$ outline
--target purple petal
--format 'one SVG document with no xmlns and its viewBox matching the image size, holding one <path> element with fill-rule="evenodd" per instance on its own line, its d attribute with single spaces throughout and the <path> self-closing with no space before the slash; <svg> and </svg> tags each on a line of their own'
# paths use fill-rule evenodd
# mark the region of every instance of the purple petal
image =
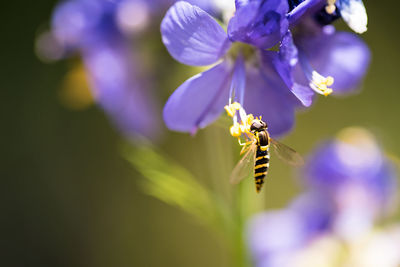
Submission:
<svg viewBox="0 0 400 267">
<path fill-rule="evenodd" d="M 215 3 L 214 0 L 185 0 L 185 2 L 187 2 L 194 6 L 197 6 L 209 14 L 213 16 L 215 15 L 217 16 L 219 12 L 218 8 L 217 8 Z M 162 1 L 164 0 L 160 0 Z"/>
<path fill-rule="evenodd" d="M 293 100 L 293 96 L 275 71 L 271 69 L 262 68 L 262 72 L 257 69 L 248 69 L 247 78 L 247 86 L 244 106 L 247 112 L 257 116 L 262 115 L 263 120 L 268 124 L 269 133 L 274 136 L 280 136 L 291 130 L 294 124 L 294 119 L 295 105 Z"/>
<path fill-rule="evenodd" d="M 281 61 L 288 65 L 289 69 L 293 67 L 297 64 L 298 60 L 298 51 L 294 43 L 292 35 L 290 31 L 288 30 L 286 34 L 283 36 L 280 47 L 279 52 L 279 56 Z"/>
<path fill-rule="evenodd" d="M 309 87 L 296 82 L 293 76 L 293 72 L 298 71 L 298 50 L 294 44 L 292 35 L 290 31 L 288 31 L 283 38 L 280 47 L 279 54 L 278 52 L 279 57 L 276 57 L 276 53 L 272 52 L 264 52 L 263 55 L 264 66 L 268 62 L 272 62 L 277 72 L 281 77 L 284 82 L 289 89 L 300 101 L 303 105 L 307 107 L 311 105 L 312 103 L 314 93 L 312 91 Z"/>
<path fill-rule="evenodd" d="M 318 233 L 328 230 L 332 227 L 332 224 L 335 211 L 334 204 L 324 193 L 316 190 L 312 190 L 303 193 L 296 197 L 289 206 L 289 209 L 296 212 L 304 217 L 304 223 L 308 232 L 313 236 Z"/>
<path fill-rule="evenodd" d="M 234 101 L 241 103 L 243 105 L 244 98 L 245 94 L 246 84 L 246 74 L 245 63 L 244 63 L 242 55 L 239 55 L 237 59 L 236 59 L 232 80 L 230 90 L 230 97 L 234 97 Z"/>
<path fill-rule="evenodd" d="M 282 55 L 272 51 L 263 51 L 262 56 L 263 68 L 268 70 L 273 68 L 282 80 L 286 88 L 282 88 L 282 90 L 287 90 L 291 92 L 301 103 L 303 105 L 307 107 L 311 105 L 313 99 L 314 93 L 309 87 L 295 81 L 293 74 L 293 72 L 298 72 L 299 66 L 295 62 L 297 61 L 297 57 L 292 56 L 298 52 L 294 53 L 295 46 L 291 49 L 281 47 L 282 51 L 288 50 L 292 51 L 286 55 Z M 291 65 L 296 64 L 293 66 Z M 291 54 L 291 56 L 288 55 Z"/>
<path fill-rule="evenodd" d="M 311 89 L 307 86 L 305 86 L 299 83 L 293 83 L 292 87 L 290 89 L 292 93 L 296 96 L 305 107 L 307 107 L 311 106 L 313 99 L 314 95 L 315 95 Z"/>
<path fill-rule="evenodd" d="M 235 15 L 230 21 L 228 27 L 228 34 L 231 41 L 238 41 L 248 43 L 263 49 L 270 48 L 279 42 L 288 29 L 288 22 L 286 19 L 286 14 L 288 10 L 288 6 L 287 1 L 275 0 L 267 0 L 263 1 L 259 0 L 253 1 L 244 1 L 236 2 L 237 8 Z"/>
<path fill-rule="evenodd" d="M 294 44 L 292 36 L 289 30 L 287 35 L 286 34 L 281 43 L 279 54 L 279 63 L 275 58 L 270 60 L 275 63 L 275 68 L 280 75 L 283 80 L 290 90 L 305 107 L 308 107 L 312 104 L 314 93 L 309 87 L 305 82 L 301 83 L 299 77 L 298 73 L 302 73 L 298 64 L 298 50 Z"/>
<path fill-rule="evenodd" d="M 336 140 L 327 142 L 319 146 L 310 157 L 305 167 L 305 177 L 310 187 L 332 199 L 343 197 L 340 193 L 345 189 L 359 188 L 368 195 L 384 211 L 383 206 L 387 205 L 394 193 L 393 189 L 396 182 L 395 173 L 392 164 L 384 156 L 376 144 L 369 144 L 370 140 L 366 141 L 365 137 L 358 133 L 350 140 L 364 140 L 352 143 Z"/>
<path fill-rule="evenodd" d="M 288 13 L 287 18 L 289 22 L 290 26 L 291 26 L 297 23 L 297 22 L 307 11 L 312 10 L 322 2 L 324 1 L 322 0 L 304 0 L 292 10 Z"/>
<path fill-rule="evenodd" d="M 331 220 L 334 220 L 332 225 L 336 233 L 346 238 L 367 230 L 378 216 L 387 215 L 394 207 L 396 196 L 397 180 L 393 164 L 383 154 L 374 137 L 368 132 L 361 128 L 352 127 L 342 131 L 336 140 L 331 140 L 319 146 L 309 158 L 305 167 L 304 176 L 311 191 L 317 193 L 324 198 L 316 202 L 322 207 L 331 206 Z"/>
<path fill-rule="evenodd" d="M 370 60 L 370 52 L 367 46 L 359 37 L 354 34 L 343 32 L 339 32 L 331 34 L 321 34 L 315 37 L 302 38 L 298 44 L 308 57 L 313 67 L 320 73 L 325 76 L 331 76 L 335 79 L 332 88 L 335 94 L 341 94 L 350 92 L 356 89 L 367 72 Z"/>
<path fill-rule="evenodd" d="M 83 59 L 89 74 L 90 81 L 97 101 L 120 130 L 129 137 L 139 134 L 149 138 L 156 137 L 158 126 L 156 111 L 152 102 L 146 90 L 146 85 L 140 82 L 137 72 L 133 64 L 135 61 L 130 51 L 129 45 L 120 39 L 107 38 L 107 39 L 92 45 L 82 52 Z"/>
<path fill-rule="evenodd" d="M 235 6 L 236 10 L 240 9 L 242 6 L 247 5 L 250 0 L 235 0 Z"/>
<path fill-rule="evenodd" d="M 288 266 L 288 259 L 287 257 L 300 247 L 303 246 L 309 233 L 305 229 L 304 224 L 305 218 L 300 214 L 287 209 L 261 213 L 253 217 L 248 224 L 247 229 L 247 241 L 253 257 L 256 266 Z M 281 258 L 283 254 L 286 258 Z"/>
<path fill-rule="evenodd" d="M 185 64 L 199 66 L 213 64 L 225 54 L 230 47 L 230 43 L 224 30 L 211 16 L 201 9 L 186 2 L 180 1 L 173 5 L 168 11 L 161 24 L 162 39 L 170 54 L 178 61 Z"/>
<path fill-rule="evenodd" d="M 165 123 L 169 129 L 178 131 L 194 133 L 199 128 L 203 128 L 215 120 L 223 110 L 224 105 L 228 104 L 229 94 L 229 87 L 231 76 L 231 65 L 225 61 L 208 70 L 192 77 L 183 83 L 170 97 L 165 105 L 163 114 Z"/>
</svg>

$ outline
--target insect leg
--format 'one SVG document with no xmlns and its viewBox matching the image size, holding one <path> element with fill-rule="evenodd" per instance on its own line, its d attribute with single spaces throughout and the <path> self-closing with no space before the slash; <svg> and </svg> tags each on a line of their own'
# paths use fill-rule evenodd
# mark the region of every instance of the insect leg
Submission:
<svg viewBox="0 0 400 267">
<path fill-rule="evenodd" d="M 253 142 L 253 140 L 248 141 L 244 143 L 241 143 L 240 139 L 238 139 L 239 144 L 242 146 L 242 151 L 241 149 L 240 155 L 241 155 L 248 151 L 251 146 L 251 145 Z"/>
</svg>

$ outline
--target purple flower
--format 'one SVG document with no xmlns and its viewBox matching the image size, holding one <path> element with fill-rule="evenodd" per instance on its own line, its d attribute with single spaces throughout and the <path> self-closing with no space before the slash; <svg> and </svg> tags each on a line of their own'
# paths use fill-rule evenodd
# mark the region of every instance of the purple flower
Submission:
<svg viewBox="0 0 400 267">
<path fill-rule="evenodd" d="M 58 5 L 54 12 L 52 20 L 52 31 L 57 43 L 52 45 L 60 48 L 65 57 L 77 51 L 83 59 L 93 93 L 98 103 L 106 112 L 111 119 L 122 132 L 129 137 L 139 135 L 153 138 L 158 133 L 159 123 L 157 107 L 149 92 L 151 88 L 151 74 L 142 72 L 137 64 L 140 60 L 140 56 L 135 49 L 136 42 L 141 39 L 141 32 L 147 29 L 150 23 L 154 23 L 162 12 L 170 5 L 176 1 L 172 0 L 116 0 L 112 1 L 96 0 L 69 0 Z M 212 12 L 217 13 L 211 0 L 190 0 L 193 2 Z M 57 50 L 57 56 L 61 53 Z"/>
<path fill-rule="evenodd" d="M 368 131 L 358 128 L 348 128 L 340 133 L 338 139 L 324 143 L 311 155 L 305 167 L 304 176 L 308 187 L 312 190 L 320 192 L 331 199 L 331 201 L 338 205 L 339 210 L 341 206 L 345 207 L 350 205 L 343 203 L 347 201 L 361 210 L 371 212 L 374 216 L 379 215 L 390 209 L 395 193 L 396 183 L 396 178 L 393 165 L 383 154 L 375 140 Z"/>
<path fill-rule="evenodd" d="M 146 88 L 151 87 L 145 73 L 141 73 L 135 63 L 137 55 L 131 49 L 131 35 L 145 28 L 149 22 L 149 16 L 154 12 L 145 0 L 121 0 L 113 1 L 91 0 L 70 0 L 59 4 L 54 11 L 52 21 L 52 31 L 58 42 L 64 49 L 66 56 L 77 51 L 82 57 L 95 100 L 105 111 L 112 121 L 127 137 L 140 136 L 145 136 L 149 138 L 155 138 L 159 126 L 156 107 Z"/>
<path fill-rule="evenodd" d="M 385 214 L 385 212 L 393 208 L 394 201 L 396 194 L 396 176 L 393 165 L 383 154 L 376 141 L 369 132 L 360 128 L 349 128 L 342 131 L 337 138 L 319 146 L 313 154 L 309 157 L 304 170 L 304 177 L 307 191 L 298 197 L 286 208 L 279 211 L 267 212 L 258 215 L 251 219 L 247 227 L 248 244 L 256 266 L 270 267 L 281 266 L 304 266 L 297 263 L 296 255 L 308 250 L 326 238 L 351 243 L 362 238 L 371 231 L 376 220 Z"/>
<path fill-rule="evenodd" d="M 273 211 L 259 214 L 253 217 L 247 226 L 247 240 L 254 264 L 258 267 L 290 267 L 290 260 L 288 256 L 301 248 L 310 239 L 310 235 L 313 233 L 311 229 L 308 229 L 303 216 L 299 213 L 288 209 Z"/>
<path fill-rule="evenodd" d="M 315 210 L 316 205 L 324 209 L 330 216 L 324 218 L 329 218 L 326 228 L 343 238 L 352 238 L 370 229 L 377 218 L 385 216 L 392 212 L 396 198 L 396 175 L 393 164 L 386 158 L 372 135 L 367 131 L 361 128 L 348 128 L 340 132 L 337 139 L 326 142 L 320 145 L 308 159 L 303 175 L 309 197 L 293 205 L 301 210 Z"/>
<path fill-rule="evenodd" d="M 283 1 L 267 0 L 240 1 L 236 0 L 236 12 L 229 22 L 227 34 L 212 17 L 199 8 L 184 2 L 178 2 L 168 11 L 161 25 L 163 42 L 172 56 L 180 62 L 189 65 L 200 66 L 218 64 L 205 72 L 191 78 L 178 88 L 165 105 L 164 112 L 164 120 L 169 129 L 193 133 L 214 121 L 222 111 L 225 104 L 235 100 L 243 105 L 249 113 L 262 115 L 264 120 L 268 122 L 272 135 L 280 135 L 289 131 L 293 125 L 295 108 L 302 104 L 310 107 L 315 92 L 324 95 L 332 93 L 331 86 L 335 79 L 334 94 L 351 92 L 359 84 L 367 69 L 369 61 L 369 49 L 358 37 L 348 33 L 335 33 L 332 25 L 324 26 L 315 17 L 320 11 L 322 2 L 324 8 L 330 10 L 325 1 Z M 267 50 L 279 43 L 279 51 Z M 298 32 L 293 37 L 290 29 Z"/>
<path fill-rule="evenodd" d="M 282 80 L 277 74 L 270 61 L 263 62 L 261 55 L 268 52 L 263 49 L 273 47 L 281 39 L 288 25 L 285 17 L 288 9 L 287 3 L 283 1 L 267 0 L 269 1 L 236 1 L 237 9 L 235 16 L 230 20 L 227 34 L 223 29 L 210 15 L 201 9 L 186 2 L 178 2 L 169 9 L 161 25 L 162 40 L 170 53 L 175 59 L 184 64 L 198 66 L 217 64 L 208 70 L 189 79 L 180 86 L 170 97 L 164 108 L 164 119 L 168 127 L 173 130 L 193 133 L 211 123 L 218 117 L 229 100 L 235 100 L 245 106 L 247 111 L 254 114 L 261 114 L 268 123 L 270 127 L 271 134 L 276 135 L 285 133 L 292 127 L 294 120 L 294 111 L 297 101 L 288 90 L 280 90 L 285 86 Z M 255 48 L 238 43 L 243 42 L 255 46 Z"/>
<path fill-rule="evenodd" d="M 139 77 L 140 73 L 134 64 L 135 60 L 135 56 L 130 49 L 129 45 L 121 40 L 111 38 L 92 45 L 81 52 L 83 60 L 89 75 L 89 80 L 94 92 L 96 100 L 119 129 L 128 137 L 132 137 L 139 134 L 151 139 L 157 137 L 159 126 L 157 112 L 157 108 L 148 91 L 144 90 L 150 86 L 149 82 Z"/>
<path fill-rule="evenodd" d="M 258 214 L 251 218 L 247 224 L 247 242 L 253 261 L 257 267 L 291 267 L 295 266 L 293 260 L 295 254 L 316 239 L 325 233 L 330 231 L 332 226 L 333 214 L 334 207 L 329 202 L 325 200 L 323 195 L 316 192 L 307 192 L 298 197 L 286 208 L 279 210 L 265 212 Z"/>
</svg>

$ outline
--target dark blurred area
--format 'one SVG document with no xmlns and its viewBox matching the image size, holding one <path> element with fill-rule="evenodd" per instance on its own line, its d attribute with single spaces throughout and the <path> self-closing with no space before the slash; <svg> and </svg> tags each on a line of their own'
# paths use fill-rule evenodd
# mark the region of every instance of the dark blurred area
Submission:
<svg viewBox="0 0 400 267">
<path fill-rule="evenodd" d="M 80 111 L 68 109 L 60 100 L 60 86 L 70 66 L 70 60 L 48 64 L 41 62 L 34 53 L 34 43 L 39 31 L 47 27 L 53 9 L 57 2 L 44 0 L 35 2 L 7 2 L 2 9 L 2 78 L 1 89 L 3 102 L 1 106 L 2 114 L 1 209 L 1 249 L 0 266 L 230 266 L 229 256 L 219 236 L 203 227 L 178 209 L 167 205 L 142 193 L 137 183 L 141 178 L 123 158 L 120 149 L 124 140 L 100 109 L 94 105 Z M 312 108 L 298 115 L 295 130 L 284 141 L 306 155 L 316 143 L 335 134 L 341 128 L 353 125 L 366 127 L 377 135 L 387 152 L 400 155 L 400 143 L 398 139 L 400 107 L 397 102 L 400 95 L 398 88 L 398 69 L 400 40 L 397 34 L 399 1 L 370 1 L 365 3 L 369 17 L 369 31 L 362 36 L 371 49 L 373 57 L 370 70 L 360 93 L 347 98 L 321 97 Z M 205 135 L 213 135 L 213 129 L 206 129 L 194 137 L 177 133 L 166 133 L 160 145 L 168 154 L 199 177 L 209 172 L 209 160 L 203 160 L 210 152 L 203 144 Z M 279 163 L 271 170 L 264 193 L 266 206 L 272 208 L 281 207 L 300 189 L 292 177 L 292 172 Z M 165 101 L 167 97 L 184 79 L 176 78 L 160 94 L 160 102 Z M 165 57 L 158 67 L 181 68 L 164 51 Z M 204 177 L 204 183 L 209 183 L 208 177 Z"/>
</svg>

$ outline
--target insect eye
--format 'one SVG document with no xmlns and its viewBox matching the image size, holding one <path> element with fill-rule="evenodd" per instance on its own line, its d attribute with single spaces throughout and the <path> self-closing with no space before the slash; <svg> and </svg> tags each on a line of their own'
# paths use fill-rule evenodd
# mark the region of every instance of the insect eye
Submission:
<svg viewBox="0 0 400 267">
<path fill-rule="evenodd" d="M 261 129 L 263 126 L 260 122 L 261 121 L 254 121 L 251 125 L 250 130 L 252 131 Z"/>
</svg>

